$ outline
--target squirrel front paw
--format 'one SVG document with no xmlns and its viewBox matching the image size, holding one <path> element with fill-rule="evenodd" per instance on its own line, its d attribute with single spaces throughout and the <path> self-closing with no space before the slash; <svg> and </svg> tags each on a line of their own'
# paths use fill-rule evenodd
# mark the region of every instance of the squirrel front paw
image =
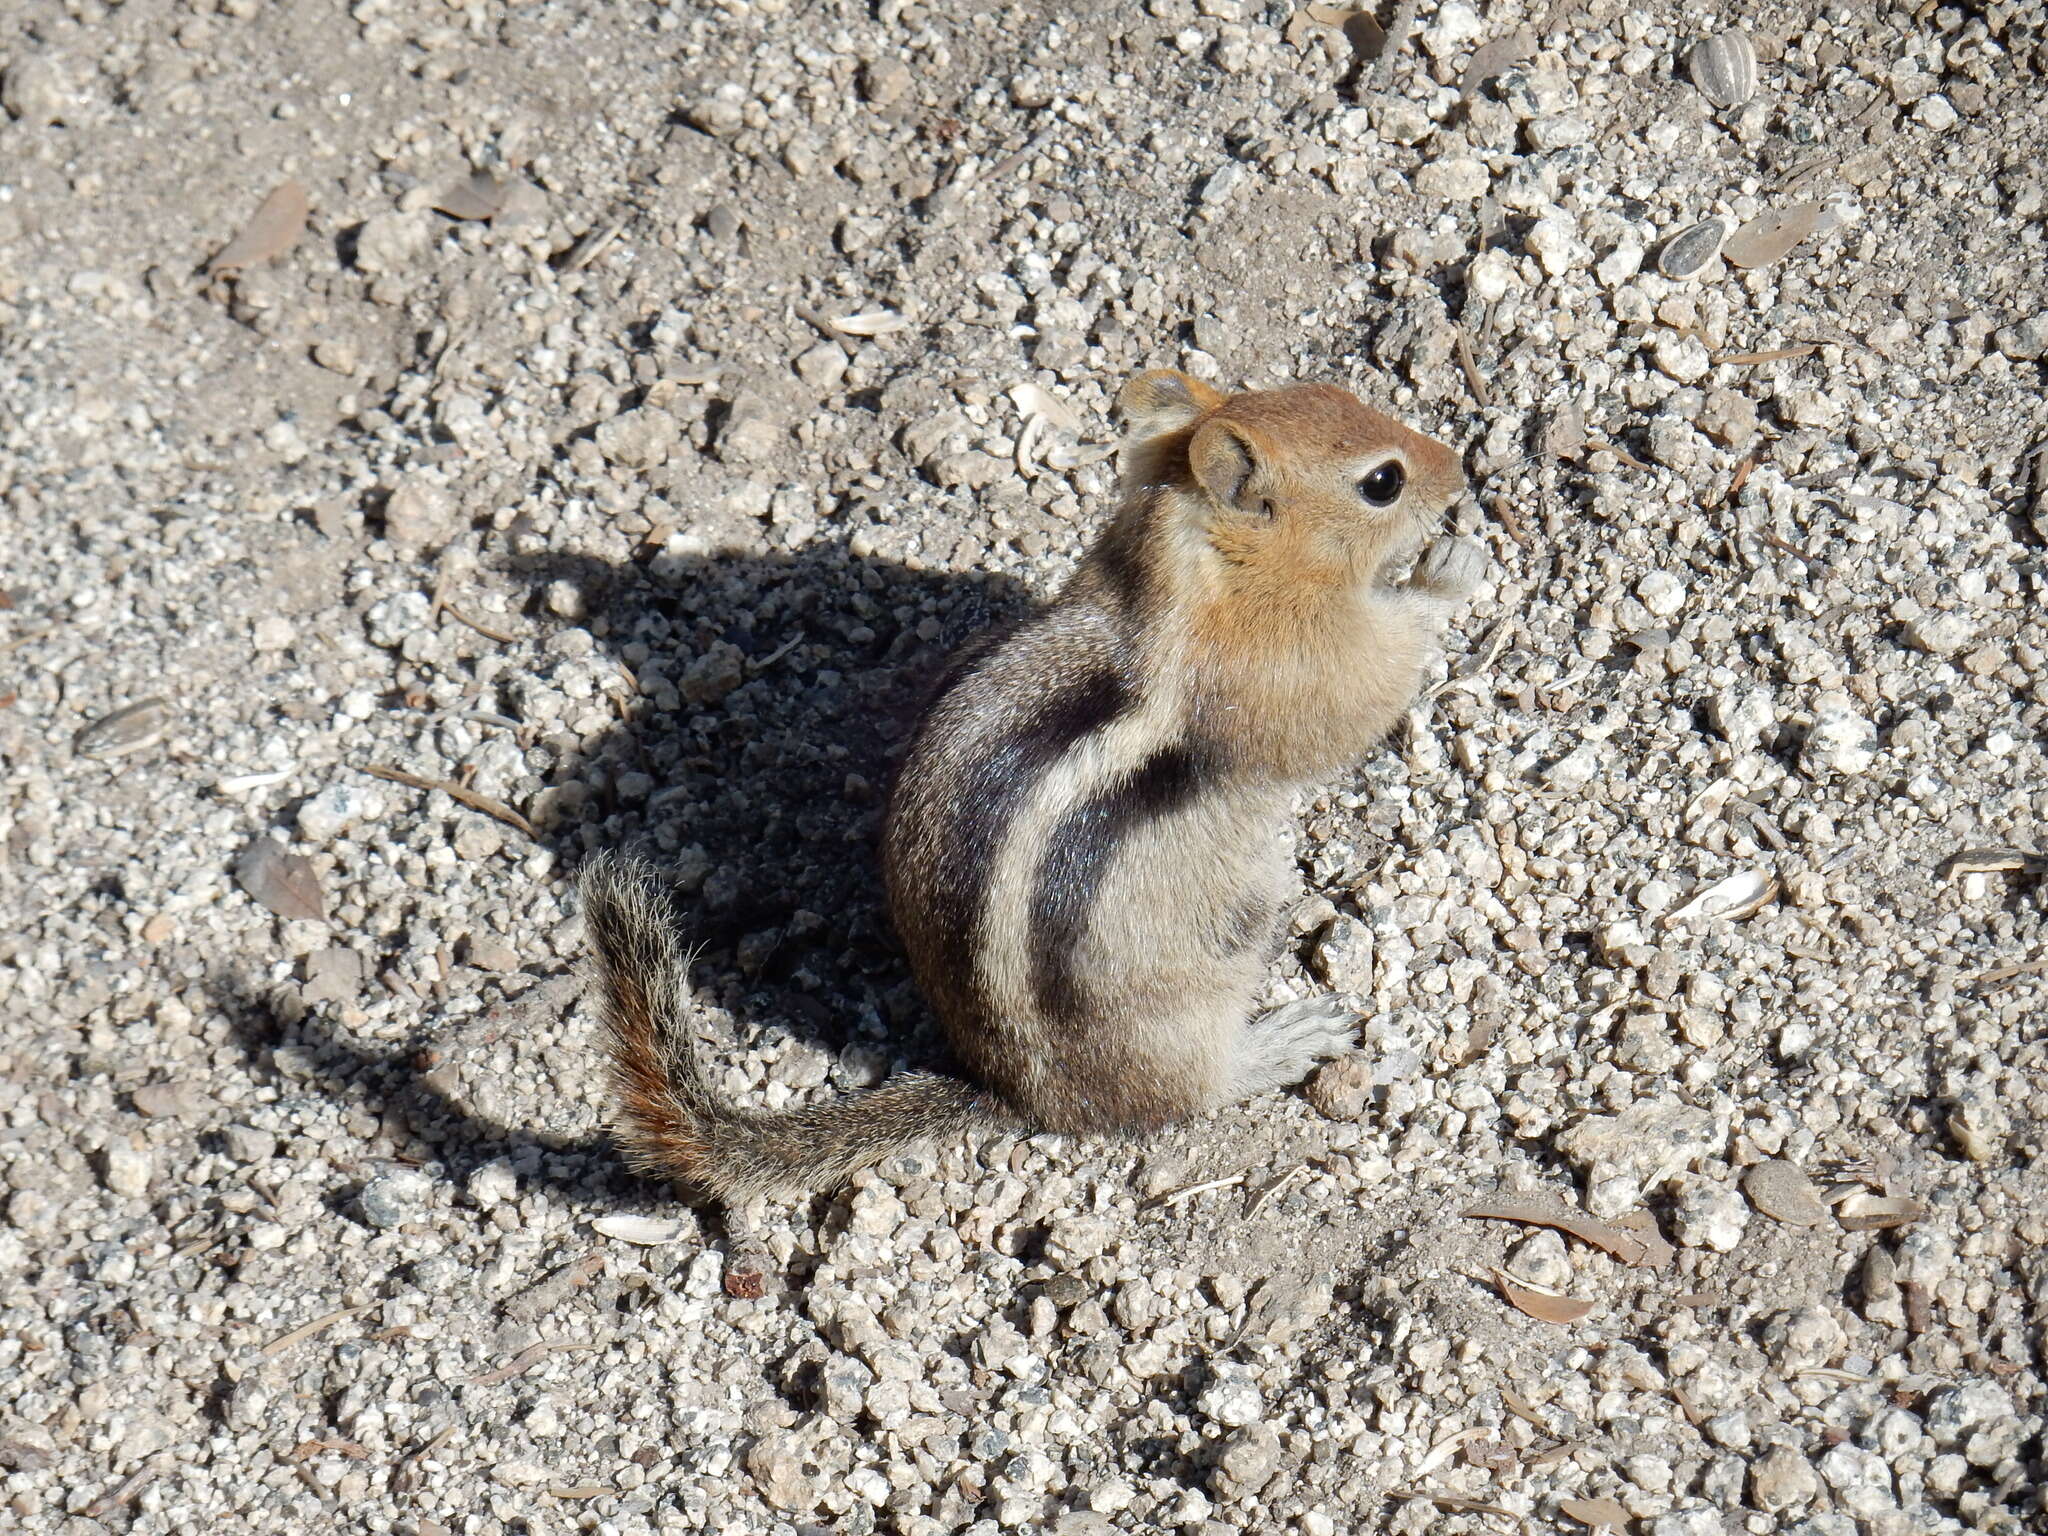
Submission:
<svg viewBox="0 0 2048 1536">
<path fill-rule="evenodd" d="M 1432 595 L 1450 599 L 1461 599 L 1468 596 L 1477 586 L 1486 569 L 1488 557 L 1484 548 L 1475 541 L 1467 539 L 1445 538 L 1436 541 L 1426 550 L 1416 567 L 1411 585 Z"/>
</svg>

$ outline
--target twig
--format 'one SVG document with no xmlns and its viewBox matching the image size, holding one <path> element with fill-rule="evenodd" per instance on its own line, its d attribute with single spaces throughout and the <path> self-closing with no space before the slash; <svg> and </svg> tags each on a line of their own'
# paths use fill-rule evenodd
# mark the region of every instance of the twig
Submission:
<svg viewBox="0 0 2048 1536">
<path fill-rule="evenodd" d="M 392 1487 L 399 1492 L 410 1492 L 418 1485 L 420 1465 L 456 1434 L 456 1425 L 450 1425 L 445 1427 L 426 1443 L 396 1464 L 392 1474 Z"/>
<path fill-rule="evenodd" d="M 517 637 L 511 633 L 494 629 L 475 619 L 451 602 L 443 601 L 440 605 L 441 610 L 447 613 L 469 628 L 490 639 L 503 643 L 514 643 Z"/>
<path fill-rule="evenodd" d="M 85 1519 L 98 1519 L 132 1500 L 157 1475 L 166 1452 L 151 1457 L 140 1468 L 80 1512 Z"/>
<path fill-rule="evenodd" d="M 1475 403 L 1484 410 L 1491 405 L 1490 389 L 1480 371 L 1468 336 L 1462 325 L 1454 327 L 1456 355 Z"/>
<path fill-rule="evenodd" d="M 1989 989 L 2024 976 L 2048 973 L 2048 956 L 2039 959 L 1993 970 L 1976 978 L 1974 985 L 1980 988 Z"/>
<path fill-rule="evenodd" d="M 591 1342 L 568 1340 L 543 1340 L 521 1351 L 504 1365 L 470 1378 L 471 1385 L 494 1385 L 523 1375 L 551 1353 L 594 1350 L 597 1346 Z"/>
<path fill-rule="evenodd" d="M 1526 548 L 1529 544 L 1528 538 L 1508 499 L 1503 495 L 1494 495 L 1487 499 L 1487 507 L 1500 523 L 1503 529 L 1518 546 Z"/>
<path fill-rule="evenodd" d="M 259 1352 L 265 1358 L 271 1358 L 298 1343 L 341 1321 L 374 1309 L 370 1304 L 337 1310 L 294 1329 L 264 1345 Z"/>
<path fill-rule="evenodd" d="M 1804 344 L 1750 353 L 1726 355 L 1713 360 L 1717 366 L 1752 366 L 1802 358 L 1815 354 L 1819 349 L 1818 344 Z"/>
<path fill-rule="evenodd" d="M 1759 461 L 1755 452 L 1747 455 L 1738 463 L 1727 488 L 1720 498 L 1705 510 L 1710 510 L 1732 504 L 1738 496 Z"/>
<path fill-rule="evenodd" d="M 1190 1185 L 1163 1195 L 1151 1202 L 1150 1208 L 1155 1209 L 1171 1208 L 1208 1192 L 1241 1184 L 1246 1176 L 1243 1172 L 1234 1175 Z"/>
<path fill-rule="evenodd" d="M 1609 440 L 1589 435 L 1585 440 L 1585 447 L 1590 451 L 1606 451 L 1612 453 L 1615 457 L 1631 467 L 1641 471 L 1649 471 L 1652 467 Z"/>
<path fill-rule="evenodd" d="M 1249 1221 L 1275 1196 L 1307 1171 L 1307 1164 L 1296 1164 L 1269 1182 L 1253 1195 L 1246 1205 L 1243 1219 Z"/>
<path fill-rule="evenodd" d="M 1412 1489 L 1395 1488 L 1387 1490 L 1387 1497 L 1407 1501 L 1426 1501 L 1447 1512 L 1456 1513 L 1479 1513 L 1503 1516 L 1514 1522 L 1517 1529 L 1526 1529 L 1524 1518 L 1506 1507 L 1451 1494 Z"/>
<path fill-rule="evenodd" d="M 461 803 L 515 828 L 529 837 L 537 837 L 536 830 L 528 819 L 503 803 L 468 789 L 452 781 L 430 779 L 386 767 L 368 766 L 359 770 L 370 776 L 424 790 L 439 790 Z"/>
</svg>

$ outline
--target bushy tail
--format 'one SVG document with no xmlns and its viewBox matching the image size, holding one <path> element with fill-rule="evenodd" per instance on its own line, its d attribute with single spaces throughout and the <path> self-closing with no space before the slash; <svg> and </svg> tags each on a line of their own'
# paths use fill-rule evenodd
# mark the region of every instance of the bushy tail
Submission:
<svg viewBox="0 0 2048 1536">
<path fill-rule="evenodd" d="M 592 950 L 599 1011 L 607 1036 L 612 1081 L 621 1119 L 614 1132 L 630 1166 L 643 1175 L 676 1181 L 732 1205 L 762 1194 L 820 1191 L 838 1186 L 858 1171 L 923 1141 L 961 1139 L 970 1128 L 1000 1123 L 993 1097 L 960 1080 L 932 1073 L 904 1073 L 875 1088 L 781 1114 L 742 1110 L 720 1100 L 705 1077 L 688 1021 L 687 957 L 671 928 L 654 871 L 642 862 L 602 854 L 587 864 L 579 883 L 586 934 Z"/>
</svg>

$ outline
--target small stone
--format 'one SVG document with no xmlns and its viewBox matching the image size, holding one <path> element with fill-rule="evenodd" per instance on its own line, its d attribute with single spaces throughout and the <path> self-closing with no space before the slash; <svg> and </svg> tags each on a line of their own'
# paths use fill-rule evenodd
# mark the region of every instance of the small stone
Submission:
<svg viewBox="0 0 2048 1536">
<path fill-rule="evenodd" d="M 786 438 L 787 427 L 779 412 L 759 395 L 743 394 L 732 400 L 726 420 L 718 434 L 716 446 L 719 458 L 726 463 L 753 464 L 769 459 Z"/>
<path fill-rule="evenodd" d="M 1829 775 L 1856 776 L 1870 769 L 1878 754 L 1877 727 L 1857 712 L 1847 695 L 1830 691 L 1816 702 L 1814 717 L 1800 755 L 1800 768 L 1809 778 L 1819 779 Z"/>
<path fill-rule="evenodd" d="M 1484 162 L 1471 157 L 1450 157 L 1429 162 L 1414 173 L 1414 186 L 1418 195 L 1431 202 L 1446 201 L 1473 202 L 1486 196 L 1492 185 L 1491 174 Z"/>
<path fill-rule="evenodd" d="M 712 240 L 721 245 L 729 245 L 736 241 L 744 230 L 744 224 L 739 214 L 730 204 L 721 203 L 713 206 L 704 216 L 703 227 Z"/>
<path fill-rule="evenodd" d="M 1766 689 L 1740 686 L 1708 700 L 1708 721 L 1739 756 L 1755 750 L 1763 733 L 1776 723 L 1777 715 L 1775 701 Z"/>
<path fill-rule="evenodd" d="M 1683 384 L 1695 383 L 1706 376 L 1712 365 L 1710 356 L 1704 343 L 1696 334 L 1666 331 L 1660 333 L 1651 345 L 1651 356 L 1657 367 L 1669 377 Z"/>
<path fill-rule="evenodd" d="M 1600 754 L 1598 743 L 1584 742 L 1552 763 L 1541 772 L 1545 784 L 1554 789 L 1569 792 L 1585 788 L 1599 772 Z"/>
<path fill-rule="evenodd" d="M 1742 1200 L 1733 1190 L 1719 1184 L 1699 1183 L 1686 1190 L 1675 1203 L 1674 1223 L 1679 1243 L 1689 1247 L 1703 1247 L 1719 1253 L 1732 1252 L 1740 1243 L 1746 1231 L 1748 1212 Z"/>
<path fill-rule="evenodd" d="M 1037 110 L 1048 106 L 1056 96 L 1051 77 L 1041 70 L 1027 69 L 1012 76 L 1007 89 L 1012 106 L 1025 110 Z"/>
<path fill-rule="evenodd" d="M 1836 1494 L 1843 1510 L 1860 1520 L 1869 1520 L 1896 1507 L 1891 1471 L 1881 1456 L 1849 1442 L 1833 1446 L 1819 1461 L 1819 1474 Z"/>
<path fill-rule="evenodd" d="M 1800 1371 L 1828 1366 L 1838 1357 L 1846 1346 L 1846 1336 L 1842 1327 L 1828 1310 L 1816 1305 L 1777 1313 L 1764 1324 L 1761 1340 L 1783 1374 L 1790 1376 Z"/>
<path fill-rule="evenodd" d="M 1773 405 L 1781 419 L 1794 426 L 1828 427 L 1842 415 L 1843 405 L 1836 397 L 1818 386 L 1789 380 L 1780 382 L 1773 388 Z"/>
<path fill-rule="evenodd" d="M 153 1173 L 152 1160 L 147 1151 L 122 1142 L 115 1142 L 107 1147 L 103 1159 L 103 1176 L 106 1187 L 115 1194 L 131 1198 L 141 1198 L 147 1194 Z"/>
<path fill-rule="evenodd" d="M 1571 216 L 1554 209 L 1539 218 L 1524 238 L 1525 249 L 1536 257 L 1547 276 L 1557 277 L 1577 269 L 1590 254 L 1578 238 Z"/>
<path fill-rule="evenodd" d="M 1640 1204 L 1645 1194 L 1709 1157 L 1718 1155 L 1726 1141 L 1726 1126 L 1710 1112 L 1673 1101 L 1652 1099 L 1637 1103 L 1616 1115 L 1587 1115 L 1557 1137 L 1557 1148 L 1588 1174 L 1588 1209 L 1602 1220 L 1623 1214 Z"/>
<path fill-rule="evenodd" d="M 694 704 L 707 705 L 719 702 L 745 679 L 745 654 L 728 642 L 715 642 L 687 668 L 678 682 L 678 688 L 685 699 Z"/>
<path fill-rule="evenodd" d="M 847 372 L 848 361 L 845 351 L 834 343 L 822 341 L 798 355 L 794 362 L 795 371 L 804 382 L 821 393 L 828 393 L 837 388 Z"/>
<path fill-rule="evenodd" d="M 1646 575 L 1637 583 L 1636 594 L 1653 615 L 1662 618 L 1673 617 L 1683 609 L 1686 599 L 1686 589 L 1677 577 L 1667 571 L 1657 570 Z"/>
<path fill-rule="evenodd" d="M 382 515 L 385 536 L 395 544 L 410 548 L 432 548 L 446 542 L 456 529 L 456 512 L 450 497 L 440 485 L 419 476 L 407 476 L 395 486 L 386 500 Z"/>
<path fill-rule="evenodd" d="M 806 1513 L 815 1509 L 824 1495 L 825 1481 L 822 1471 L 797 1435 L 779 1431 L 762 1436 L 747 1452 L 746 1465 L 764 1499 L 773 1506 L 790 1513 Z"/>
<path fill-rule="evenodd" d="M 1912 115 L 1915 122 L 1935 132 L 1943 132 L 1955 126 L 1960 116 L 1948 97 L 1940 93 L 1932 93 L 1921 98 L 1916 105 Z"/>
<path fill-rule="evenodd" d="M 544 593 L 544 603 L 549 612 L 560 618 L 572 621 L 580 621 L 588 615 L 588 603 L 582 588 L 576 582 L 563 578 L 548 583 Z"/>
<path fill-rule="evenodd" d="M 492 1469 L 492 1476 L 495 1481 L 510 1487 L 535 1487 L 550 1480 L 552 1474 L 547 1467 L 533 1460 L 513 1458 L 497 1462 Z"/>
<path fill-rule="evenodd" d="M 276 1154 L 277 1139 L 272 1133 L 243 1124 L 235 1124 L 225 1127 L 221 1132 L 224 1149 L 235 1162 L 246 1164 L 267 1161 Z"/>
<path fill-rule="evenodd" d="M 389 1230 L 412 1218 L 427 1201 L 430 1186 L 425 1175 L 406 1170 L 380 1176 L 369 1181 L 358 1194 L 356 1204 L 363 1221 L 374 1228 Z"/>
<path fill-rule="evenodd" d="M 366 967 L 362 955 L 353 949 L 330 946 L 308 954 L 303 962 L 304 979 L 300 996 L 309 1005 L 324 1002 L 351 1003 L 359 994 L 366 976 Z"/>
<path fill-rule="evenodd" d="M 1265 1404 L 1254 1373 L 1248 1368 L 1233 1362 L 1219 1361 L 1214 1364 L 1211 1377 L 1195 1400 L 1195 1409 L 1221 1425 L 1234 1428 L 1250 1425 L 1264 1416 Z"/>
<path fill-rule="evenodd" d="M 330 842 L 351 826 L 377 820 L 386 813 L 386 799 L 380 791 L 368 784 L 338 783 L 327 787 L 301 804 L 295 818 L 299 833 L 307 842 L 318 845 Z"/>
<path fill-rule="evenodd" d="M 1198 201 L 1205 207 L 1216 207 L 1227 201 L 1246 176 L 1245 166 L 1235 161 L 1227 161 L 1210 174 L 1203 182 L 1197 193 Z"/>
<path fill-rule="evenodd" d="M 1562 1235 L 1551 1229 L 1541 1229 L 1522 1240 L 1508 1254 L 1503 1267 L 1513 1277 L 1537 1288 L 1565 1293 L 1569 1291 L 1577 1279 Z"/>
<path fill-rule="evenodd" d="M 1751 1466 L 1750 1473 L 1750 1500 L 1756 1509 L 1775 1514 L 1810 1502 L 1819 1492 L 1819 1478 L 1809 1460 L 1793 1446 L 1780 1444 L 1772 1447 Z"/>
<path fill-rule="evenodd" d="M 2004 1427 L 2010 1428 L 2016 1446 L 2022 1431 L 2011 1395 L 1991 1382 L 1975 1381 L 1953 1387 L 1936 1394 L 1929 1402 L 1925 1415 L 1927 1431 L 1943 1451 L 1968 1447 L 1983 1430 Z M 1975 1465 L 1987 1465 L 1972 1448 L 1967 1457 Z"/>
<path fill-rule="evenodd" d="M 1098 1215 L 1087 1214 L 1060 1218 L 1048 1228 L 1042 1247 L 1046 1260 L 1066 1270 L 1073 1270 L 1104 1253 L 1115 1237 L 1116 1229 L 1109 1219 Z"/>
<path fill-rule="evenodd" d="M 273 613 L 259 616 L 251 627 L 251 646 L 258 654 L 276 654 L 289 649 L 296 639 L 296 629 L 291 620 L 283 615 Z"/>
<path fill-rule="evenodd" d="M 1725 446 L 1736 450 L 1746 446 L 1756 435 L 1759 417 L 1754 402 L 1738 390 L 1723 387 L 1708 390 L 1696 420 L 1698 429 Z"/>
<path fill-rule="evenodd" d="M 1349 1122 L 1362 1118 L 1372 1102 L 1375 1077 L 1371 1063 L 1363 1054 L 1353 1053 L 1338 1058 L 1323 1065 L 1310 1077 L 1303 1094 L 1313 1108 L 1333 1120 Z"/>
<path fill-rule="evenodd" d="M 914 83 L 913 75 L 908 65 L 898 58 L 888 57 L 868 61 L 861 69 L 860 84 L 863 97 L 869 104 L 879 107 L 891 106 L 908 94 Z"/>
<path fill-rule="evenodd" d="M 743 88 L 735 84 L 726 84 L 710 95 L 687 107 L 684 112 L 685 120 L 692 126 L 714 137 L 728 137 L 736 133 L 745 125 L 745 96 Z"/>
<path fill-rule="evenodd" d="M 210 1103 L 204 1091 L 198 1084 L 174 1081 L 147 1084 L 135 1089 L 131 1101 L 139 1113 L 154 1118 L 187 1116 L 201 1112 Z"/>
<path fill-rule="evenodd" d="M 431 622 L 432 604 L 427 594 L 411 590 L 386 599 L 372 606 L 364 616 L 370 641 L 380 647 L 395 648 L 413 634 L 425 630 Z"/>
<path fill-rule="evenodd" d="M 354 263 L 358 270 L 372 276 L 401 274 L 411 268 L 429 246 L 432 236 L 425 214 L 417 213 L 386 212 L 372 216 L 359 227 L 356 237 Z"/>
<path fill-rule="evenodd" d="M 328 338 L 315 343 L 311 351 L 312 359 L 320 366 L 341 375 L 352 376 L 359 366 L 360 356 L 356 343 L 350 338 Z"/>
<path fill-rule="evenodd" d="M 476 969 L 497 973 L 506 973 L 518 970 L 521 964 L 518 952 L 513 946 L 492 935 L 474 936 L 469 940 L 466 953 L 468 963 Z"/>
<path fill-rule="evenodd" d="M 1224 1441 L 1222 1453 L 1211 1475 L 1210 1488 L 1214 1495 L 1226 1501 L 1250 1499 L 1266 1486 L 1281 1469 L 1282 1450 L 1278 1432 L 1270 1425 L 1256 1422 L 1238 1430 Z"/>
<path fill-rule="evenodd" d="M 671 413 L 658 407 L 642 406 L 624 412 L 598 425 L 593 434 L 598 448 L 607 461 L 628 469 L 650 469 L 665 463 L 680 440 L 679 424 Z"/>
<path fill-rule="evenodd" d="M 1356 917 L 1341 913 L 1331 921 L 1317 941 L 1312 956 L 1317 974 L 1335 990 L 1356 995 L 1370 994 L 1373 987 L 1374 938 L 1371 929 Z"/>
<path fill-rule="evenodd" d="M 54 61 L 43 55 L 28 54 L 18 57 L 0 77 L 0 106 L 31 129 L 72 121 L 72 96 L 62 72 Z"/>
<path fill-rule="evenodd" d="M 864 1361 L 849 1355 L 835 1353 L 819 1371 L 821 1405 L 828 1416 L 841 1424 L 850 1425 L 859 1419 L 864 1407 L 866 1394 L 877 1380 L 876 1373 Z"/>
<path fill-rule="evenodd" d="M 2048 310 L 2001 328 L 1994 333 L 1993 340 L 2002 355 L 2013 361 L 2036 361 L 2048 352 Z"/>
</svg>

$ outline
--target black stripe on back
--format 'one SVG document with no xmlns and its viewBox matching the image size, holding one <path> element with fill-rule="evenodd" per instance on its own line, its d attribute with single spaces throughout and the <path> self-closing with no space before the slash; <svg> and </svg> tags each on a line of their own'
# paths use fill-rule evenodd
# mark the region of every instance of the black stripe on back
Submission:
<svg viewBox="0 0 2048 1536">
<path fill-rule="evenodd" d="M 1116 851 L 1137 829 L 1187 806 L 1198 793 L 1207 774 L 1204 756 L 1196 747 L 1172 746 L 1154 752 L 1126 777 L 1106 787 L 1067 814 L 1052 832 L 1040 861 L 1032 897 L 1033 992 L 1040 1009 L 1050 1018 L 1075 1024 L 1084 1020 L 1091 1002 L 1074 966 L 1103 878 Z"/>
<path fill-rule="evenodd" d="M 1134 693 L 1115 671 L 1105 670 L 1079 678 L 1069 687 L 1046 694 L 1033 711 L 987 745 L 987 750 L 963 772 L 954 804 L 941 808 L 949 813 L 947 831 L 937 854 L 932 908 L 941 928 L 939 959 L 947 974 L 964 979 L 977 976 L 974 941 L 995 863 L 1010 824 L 1026 797 L 1037 789 L 1047 768 L 1083 737 L 1103 728 L 1133 706 Z"/>
<path fill-rule="evenodd" d="M 1113 528 L 1098 546 L 1093 559 L 1108 592 L 1125 615 L 1139 615 L 1145 610 L 1151 580 L 1137 537 L 1125 536 L 1126 530 Z"/>
</svg>

